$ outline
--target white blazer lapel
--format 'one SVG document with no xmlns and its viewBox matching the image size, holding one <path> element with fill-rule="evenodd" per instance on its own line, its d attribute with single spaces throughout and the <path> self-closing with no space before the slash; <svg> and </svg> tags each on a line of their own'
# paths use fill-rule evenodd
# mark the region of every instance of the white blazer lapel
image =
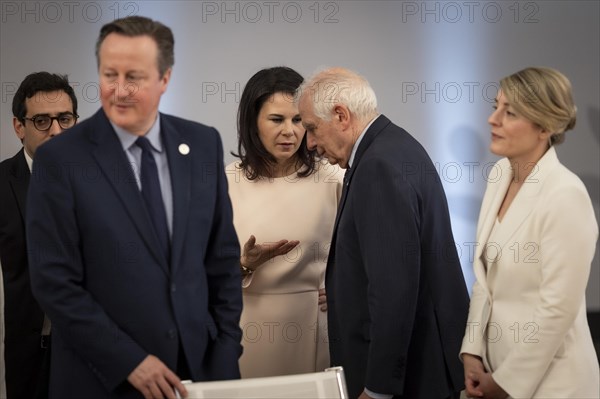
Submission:
<svg viewBox="0 0 600 399">
<path fill-rule="evenodd" d="M 481 209 L 477 234 L 477 249 L 475 255 L 475 259 L 479 259 L 483 254 L 485 247 L 497 218 L 497 215 L 504 198 L 512 177 L 512 173 L 508 159 L 502 159 L 496 164 L 499 169 L 500 176 L 497 182 L 490 182 L 483 200 Z"/>
<path fill-rule="evenodd" d="M 541 189 L 545 181 L 552 171 L 559 163 L 554 148 L 550 148 L 542 158 L 538 162 L 520 189 L 506 213 L 495 235 L 496 244 L 503 249 L 505 245 L 510 244 L 510 240 L 535 208 L 536 204 L 541 200 L 540 195 Z M 506 190 L 503 191 L 498 197 L 503 197 Z"/>
</svg>

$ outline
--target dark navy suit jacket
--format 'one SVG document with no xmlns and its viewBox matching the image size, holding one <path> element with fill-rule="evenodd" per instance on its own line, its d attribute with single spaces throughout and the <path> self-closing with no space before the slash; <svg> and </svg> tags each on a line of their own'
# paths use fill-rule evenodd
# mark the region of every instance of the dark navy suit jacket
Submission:
<svg viewBox="0 0 600 399">
<path fill-rule="evenodd" d="M 242 306 L 239 265 L 239 246 L 232 222 L 232 211 L 224 172 L 222 143 L 215 129 L 168 115 L 161 114 L 161 133 L 168 159 L 172 185 L 174 214 L 170 262 L 161 255 L 160 246 L 122 146 L 103 111 L 99 110 L 95 115 L 40 147 L 36 153 L 28 200 L 27 235 L 33 292 L 53 323 L 53 343 L 50 387 L 51 397 L 66 398 L 142 397 L 126 381 L 127 376 L 149 354 L 155 355 L 172 370 L 176 370 L 179 346 L 183 348 L 193 380 L 239 378 L 238 359 L 241 353 L 239 319 Z M 185 143 L 190 149 L 188 154 L 178 149 Z"/>
<path fill-rule="evenodd" d="M 423 148 L 413 137 L 381 115 L 371 125 L 360 143 L 351 169 L 348 173 L 338 212 L 326 274 L 329 339 L 332 365 L 344 367 L 350 397 L 357 397 L 365 386 L 372 391 L 404 398 L 446 398 L 463 388 L 463 368 L 458 356 L 465 329 L 469 300 L 454 242 L 446 199 L 439 177 L 431 160 Z"/>
<path fill-rule="evenodd" d="M 4 359 L 7 395 L 10 399 L 25 398 L 29 399 L 47 397 L 49 356 L 46 350 L 41 347 L 41 337 L 44 318 L 44 314 L 32 293 L 27 258 L 27 251 L 25 229 L 26 203 L 30 174 L 23 148 L 16 155 L 0 163 L 0 256 L 4 285 L 4 297 L 5 347 Z"/>
</svg>

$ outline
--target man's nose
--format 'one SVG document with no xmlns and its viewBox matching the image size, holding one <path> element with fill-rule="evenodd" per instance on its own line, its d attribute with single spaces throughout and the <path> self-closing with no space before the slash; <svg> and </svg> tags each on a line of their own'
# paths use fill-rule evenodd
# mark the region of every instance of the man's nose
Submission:
<svg viewBox="0 0 600 399">
<path fill-rule="evenodd" d="M 315 150 L 317 144 L 313 134 L 312 134 L 308 132 L 306 133 L 307 137 L 307 146 L 310 151 Z"/>
<path fill-rule="evenodd" d="M 59 124 L 57 119 L 53 119 L 52 121 L 51 119 L 51 124 L 48 130 L 48 133 L 50 137 L 53 137 L 60 133 L 64 130 Z"/>
</svg>

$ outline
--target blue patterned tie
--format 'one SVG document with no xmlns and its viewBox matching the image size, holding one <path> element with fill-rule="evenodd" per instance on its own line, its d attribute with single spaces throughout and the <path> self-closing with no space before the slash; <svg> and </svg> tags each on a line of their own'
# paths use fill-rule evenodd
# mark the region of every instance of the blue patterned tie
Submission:
<svg viewBox="0 0 600 399">
<path fill-rule="evenodd" d="M 152 146 L 146 137 L 139 137 L 135 142 L 142 150 L 140 179 L 142 188 L 141 192 L 145 202 L 148 211 L 151 217 L 154 228 L 167 261 L 169 260 L 170 254 L 169 234 L 164 203 L 162 197 L 157 166 L 152 151 Z"/>
</svg>

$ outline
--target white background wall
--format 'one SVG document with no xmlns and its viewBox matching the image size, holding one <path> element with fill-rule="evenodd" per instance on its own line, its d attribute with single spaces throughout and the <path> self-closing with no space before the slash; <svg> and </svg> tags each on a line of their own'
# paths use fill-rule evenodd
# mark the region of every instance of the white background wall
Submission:
<svg viewBox="0 0 600 399">
<path fill-rule="evenodd" d="M 115 18 L 135 14 L 158 19 L 173 29 L 176 41 L 174 74 L 169 88 L 162 101 L 160 110 L 218 127 L 227 152 L 236 149 L 235 116 L 241 92 L 248 78 L 261 68 L 279 65 L 290 66 L 306 76 L 319 67 L 339 65 L 354 69 L 367 77 L 377 93 L 381 111 L 420 140 L 438 166 L 448 197 L 455 234 L 465 275 L 470 285 L 473 277 L 470 269 L 476 222 L 485 184 L 486 167 L 497 158 L 488 152 L 489 132 L 487 121 L 500 78 L 528 66 L 549 66 L 559 69 L 571 79 L 579 112 L 577 127 L 558 150 L 562 162 L 580 176 L 590 192 L 598 220 L 600 205 L 600 30 L 599 26 L 600 8 L 598 1 L 304 1 L 1 1 L 0 8 L 0 160 L 12 156 L 21 146 L 13 131 L 11 105 L 13 95 L 22 79 L 29 73 L 42 70 L 68 74 L 80 102 L 79 113 L 85 119 L 99 108 L 99 103 L 94 45 L 101 25 Z M 597 253 L 587 293 L 589 310 L 600 310 L 600 267 Z"/>
</svg>

